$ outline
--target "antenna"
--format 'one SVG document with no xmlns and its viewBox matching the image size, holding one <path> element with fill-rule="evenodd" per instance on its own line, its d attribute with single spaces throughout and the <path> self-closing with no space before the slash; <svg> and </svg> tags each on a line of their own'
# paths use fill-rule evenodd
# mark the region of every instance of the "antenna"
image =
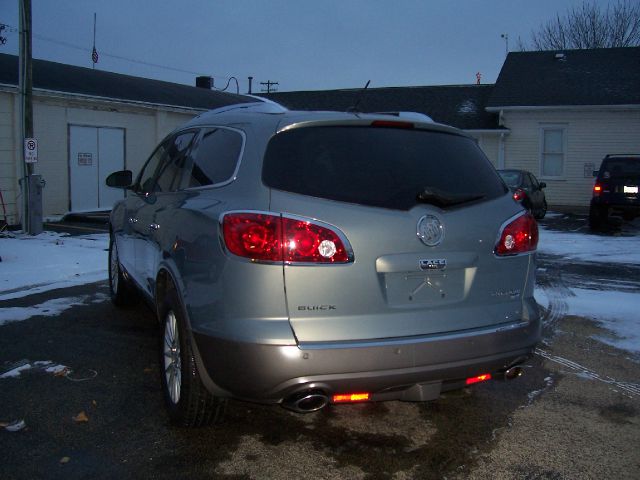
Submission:
<svg viewBox="0 0 640 480">
<path fill-rule="evenodd" d="M 355 105 L 347 109 L 347 112 L 358 112 L 358 108 L 363 98 L 364 94 L 368 87 L 371 81 L 372 80 L 368 80 L 366 84 L 362 90 L 360 92 L 357 101 Z"/>
<path fill-rule="evenodd" d="M 501 39 L 502 37 L 505 41 L 505 56 L 508 56 L 509 50 L 509 37 L 507 33 L 503 33 L 502 35 L 501 33 Z"/>
</svg>

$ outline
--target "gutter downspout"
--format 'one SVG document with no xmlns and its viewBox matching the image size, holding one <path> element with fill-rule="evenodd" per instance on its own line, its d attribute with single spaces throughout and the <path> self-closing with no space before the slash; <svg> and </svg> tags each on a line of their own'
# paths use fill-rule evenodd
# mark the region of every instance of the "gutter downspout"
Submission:
<svg viewBox="0 0 640 480">
<path fill-rule="evenodd" d="M 498 159 L 498 169 L 505 169 L 505 133 L 501 133 L 499 138 Z M 498 121 L 499 126 L 504 127 L 503 110 L 500 110 L 499 115 L 499 123 Z"/>
</svg>

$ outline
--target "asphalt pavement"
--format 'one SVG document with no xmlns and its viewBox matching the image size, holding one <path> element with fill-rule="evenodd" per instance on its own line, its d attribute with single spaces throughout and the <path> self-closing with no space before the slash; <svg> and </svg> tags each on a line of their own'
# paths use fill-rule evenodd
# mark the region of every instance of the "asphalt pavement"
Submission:
<svg viewBox="0 0 640 480">
<path fill-rule="evenodd" d="M 121 310 L 110 304 L 106 282 L 48 292 L 0 303 L 0 308 L 26 308 L 56 299 L 78 304 L 53 317 L 35 316 L 27 320 L 0 326 L 0 373 L 21 364 L 32 366 L 18 377 L 0 379 L 0 425 L 23 419 L 26 428 L 13 432 L 0 429 L 0 479 L 161 478 L 311 478 L 530 479 L 637 478 L 640 467 L 640 359 L 595 340 L 602 331 L 593 321 L 568 315 L 561 296 L 574 282 L 603 280 L 600 266 L 578 266 L 541 255 L 538 282 L 554 300 L 545 314 L 545 337 L 535 356 L 526 364 L 524 376 L 511 382 L 489 381 L 427 403 L 391 402 L 329 407 L 313 414 L 298 415 L 277 407 L 230 401 L 223 425 L 192 430 L 170 427 L 163 408 L 159 377 L 159 328 L 151 310 L 144 304 Z M 551 217 L 543 222 L 549 228 L 579 232 L 587 226 L 585 216 Z M 640 272 L 634 268 L 606 273 L 640 287 Z M 640 228 L 632 225 L 612 234 L 640 235 Z"/>
</svg>

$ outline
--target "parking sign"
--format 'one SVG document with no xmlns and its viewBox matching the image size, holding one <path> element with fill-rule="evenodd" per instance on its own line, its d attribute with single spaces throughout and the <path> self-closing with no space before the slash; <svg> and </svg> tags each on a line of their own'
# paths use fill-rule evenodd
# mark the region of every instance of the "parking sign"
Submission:
<svg viewBox="0 0 640 480">
<path fill-rule="evenodd" d="M 37 163 L 38 157 L 38 144 L 36 138 L 26 138 L 24 145 L 25 159 L 25 163 Z"/>
</svg>

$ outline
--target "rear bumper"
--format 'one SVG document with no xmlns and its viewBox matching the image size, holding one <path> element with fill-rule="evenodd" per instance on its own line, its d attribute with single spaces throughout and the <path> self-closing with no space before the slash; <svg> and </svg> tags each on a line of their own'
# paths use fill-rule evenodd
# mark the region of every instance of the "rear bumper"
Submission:
<svg viewBox="0 0 640 480">
<path fill-rule="evenodd" d="M 591 198 L 591 208 L 607 209 L 609 214 L 616 215 L 624 215 L 626 214 L 636 216 L 640 216 L 640 200 L 638 197 L 632 198 L 623 198 L 619 200 L 614 200 L 605 196 Z"/>
<path fill-rule="evenodd" d="M 536 309 L 535 319 L 446 335 L 346 344 L 303 344 L 296 346 L 285 346 L 254 344 L 228 341 L 193 332 L 198 354 L 198 361 L 205 385 L 215 394 L 264 403 L 279 403 L 288 397 L 309 390 L 320 390 L 328 396 L 337 393 L 360 391 L 371 392 L 371 400 L 428 400 L 436 397 L 443 391 L 464 386 L 464 379 L 486 373 L 502 371 L 525 360 L 533 351 L 541 336 L 541 323 Z"/>
</svg>

